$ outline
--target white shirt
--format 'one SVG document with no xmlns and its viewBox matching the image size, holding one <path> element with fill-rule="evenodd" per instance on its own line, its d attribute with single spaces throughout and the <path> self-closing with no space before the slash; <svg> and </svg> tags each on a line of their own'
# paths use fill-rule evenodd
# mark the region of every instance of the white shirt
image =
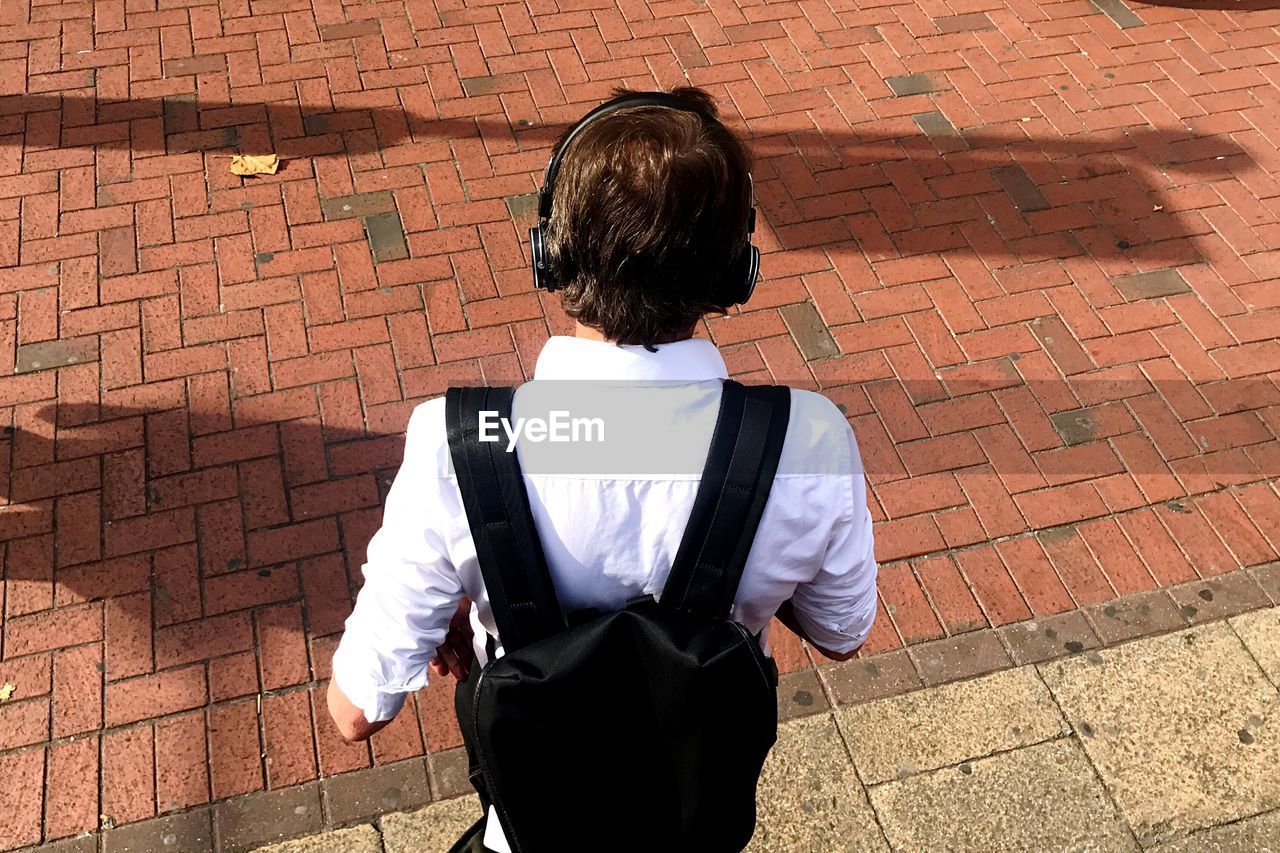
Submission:
<svg viewBox="0 0 1280 853">
<path fill-rule="evenodd" d="M 717 414 L 725 365 L 715 345 L 697 338 L 658 346 L 656 351 L 567 337 L 551 337 L 538 358 L 533 382 L 516 392 L 512 421 L 522 417 L 544 388 L 554 399 L 558 380 L 584 380 L 594 384 L 564 383 L 607 399 L 621 387 L 644 403 L 612 431 L 641 438 L 602 451 L 620 473 L 601 470 L 598 452 L 591 471 L 563 471 L 551 446 L 520 439 L 516 444 L 534 517 L 557 594 L 566 613 L 589 606 L 609 612 L 642 595 L 660 595 L 690 514 Z M 483 662 L 485 633 L 497 634 L 449 455 L 443 397 L 420 404 L 409 421 L 404 459 L 388 496 L 382 526 L 369 545 L 362 588 L 333 661 L 333 679 L 370 722 L 390 719 L 400 710 L 406 694 L 426 686 L 430 663 L 463 594 L 472 599 L 477 656 Z M 861 645 L 872 627 L 876 600 L 872 529 L 859 453 L 852 431 L 838 408 L 819 394 L 793 389 L 790 422 L 777 475 L 736 595 L 733 617 L 753 632 L 765 632 L 778 607 L 790 599 L 798 621 L 815 643 L 841 653 Z M 485 844 L 500 851 L 507 847 L 491 819 Z M 662 465 L 637 463 L 661 449 Z"/>
</svg>

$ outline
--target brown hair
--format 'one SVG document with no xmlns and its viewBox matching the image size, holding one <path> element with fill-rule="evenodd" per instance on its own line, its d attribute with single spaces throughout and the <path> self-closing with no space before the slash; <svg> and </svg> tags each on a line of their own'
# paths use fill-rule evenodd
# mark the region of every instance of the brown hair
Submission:
<svg viewBox="0 0 1280 853">
<path fill-rule="evenodd" d="M 697 113 L 656 106 L 627 107 L 594 120 L 575 137 L 564 155 L 555 184 L 547 240 L 549 266 L 564 286 L 563 305 L 568 315 L 621 344 L 652 345 L 686 336 L 704 314 L 726 311 L 742 271 L 739 263 L 749 238 L 748 223 L 750 214 L 749 155 L 740 140 L 716 120 L 716 104 L 707 92 L 686 86 L 670 93 Z"/>
</svg>

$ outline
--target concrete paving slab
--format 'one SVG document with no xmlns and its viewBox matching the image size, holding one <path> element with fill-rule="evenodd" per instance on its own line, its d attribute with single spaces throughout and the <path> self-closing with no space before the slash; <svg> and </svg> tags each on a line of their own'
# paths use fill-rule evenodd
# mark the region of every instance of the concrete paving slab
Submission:
<svg viewBox="0 0 1280 853">
<path fill-rule="evenodd" d="M 1268 606 L 1271 602 L 1266 593 L 1247 572 L 1231 572 L 1220 576 L 1193 583 L 1178 586 L 1169 590 L 1169 594 L 1179 606 L 1181 614 L 1192 624 L 1215 621 Z"/>
<path fill-rule="evenodd" d="M 925 684 L 931 686 L 964 679 L 1009 667 L 1011 661 L 1007 652 L 993 631 L 975 631 L 909 647 L 908 651 L 916 665 Z"/>
<path fill-rule="evenodd" d="M 887 781 L 1058 737 L 1069 731 L 1049 692 L 1032 667 L 1026 667 L 841 709 L 837 713 L 859 773 L 868 784 Z"/>
<path fill-rule="evenodd" d="M 1090 759 L 1144 846 L 1172 840 L 1201 828 L 1236 820 L 1280 806 L 1280 696 L 1227 624 L 1218 623 L 1041 665 L 1041 674 L 1077 732 Z"/>
<path fill-rule="evenodd" d="M 197 809 L 123 826 L 101 833 L 103 853 L 150 853 L 154 851 L 180 851 L 194 853 L 215 850 L 211 813 L 209 809 Z"/>
<path fill-rule="evenodd" d="M 383 849 L 380 836 L 374 826 L 366 824 L 359 826 L 327 832 L 306 838 L 283 842 L 259 848 L 254 853 L 382 853 Z"/>
<path fill-rule="evenodd" d="M 1002 626 L 998 633 L 1002 638 L 1012 660 L 1019 665 L 1035 663 L 1069 654 L 1073 654 L 1100 646 L 1099 639 L 1083 614 L 1078 610 Z"/>
<path fill-rule="evenodd" d="M 1251 567 L 1246 570 L 1267 594 L 1273 602 L 1280 603 L 1280 561 Z"/>
<path fill-rule="evenodd" d="M 1064 851 L 1136 851 L 1137 845 L 1074 739 L 1064 738 L 872 787 L 870 797 L 894 851 Z"/>
<path fill-rule="evenodd" d="M 822 713 L 828 710 L 829 705 L 817 673 L 809 668 L 781 675 L 777 689 L 779 723 L 802 717 Z"/>
<path fill-rule="evenodd" d="M 1154 589 L 1129 595 L 1113 601 L 1091 607 L 1086 611 L 1098 636 L 1107 644 L 1112 645 L 1125 641 L 1187 627 L 1189 622 L 1166 590 Z"/>
<path fill-rule="evenodd" d="M 1280 811 L 1273 811 L 1223 826 L 1215 827 L 1196 833 L 1184 839 L 1150 848 L 1149 853 L 1241 853 L 1245 851 L 1252 853 L 1280 853 Z"/>
<path fill-rule="evenodd" d="M 324 828 L 324 822 L 319 783 L 308 784 L 252 794 L 217 803 L 212 808 L 215 834 L 218 841 L 218 849 L 227 853 L 249 850 L 264 844 L 315 833 Z"/>
<path fill-rule="evenodd" d="M 447 851 L 469 827 L 481 817 L 481 809 L 478 796 L 472 795 L 441 801 L 416 811 L 388 815 L 380 819 L 385 853 L 425 853 L 429 851 Z"/>
<path fill-rule="evenodd" d="M 832 693 L 837 703 L 842 705 L 853 704 L 902 693 L 921 687 L 921 681 L 906 651 L 900 650 L 876 655 L 870 659 L 855 659 L 845 662 L 822 666 L 817 672 Z"/>
<path fill-rule="evenodd" d="M 755 835 L 747 850 L 756 853 L 834 853 L 838 851 L 883 851 L 887 848 L 832 717 L 825 714 L 792 721 L 780 727 L 778 741 L 766 763 L 758 792 L 758 821 Z"/>
<path fill-rule="evenodd" d="M 432 801 L 425 763 L 420 757 L 331 777 L 321 782 L 331 823 L 341 825 L 370 820 L 393 809 L 412 809 Z"/>
<path fill-rule="evenodd" d="M 1238 616 L 1228 621 L 1254 658 L 1275 685 L 1280 686 L 1280 608 L 1272 608 Z"/>
</svg>

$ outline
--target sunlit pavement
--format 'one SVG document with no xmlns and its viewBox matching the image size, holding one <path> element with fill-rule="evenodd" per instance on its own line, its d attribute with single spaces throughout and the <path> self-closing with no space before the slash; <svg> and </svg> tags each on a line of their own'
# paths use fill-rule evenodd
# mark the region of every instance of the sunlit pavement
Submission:
<svg viewBox="0 0 1280 853">
<path fill-rule="evenodd" d="M 1124 838 L 1162 839 L 1159 813 L 1134 807 L 1121 753 L 1066 734 L 1078 715 L 1102 733 L 1080 650 L 1273 605 L 1280 599 L 1280 441 L 1280 182 L 1280 13 L 1255 0 L 1221 11 L 1150 6 L 1128 1 L 899 3 L 574 0 L 559 2 L 251 0 L 0 2 L 0 558 L 3 562 L 0 704 L 0 850 L 65 839 L 63 851 L 94 850 L 100 826 L 104 850 L 131 849 L 126 830 L 195 848 L 214 839 L 228 850 L 361 821 L 462 793 L 448 685 L 429 687 L 368 747 L 341 743 L 320 702 L 329 662 L 413 405 L 456 383 L 521 381 L 547 335 L 567 328 L 554 300 L 534 295 L 522 242 L 541 168 L 560 130 L 617 86 L 704 85 L 754 149 L 765 278 L 748 310 L 705 324 L 739 378 L 822 387 L 854 423 L 871 487 L 884 606 L 862 662 L 832 668 L 777 631 L 786 713 L 811 712 L 827 684 L 860 702 L 1068 655 L 1035 675 L 1064 696 L 1062 734 L 974 764 L 971 777 L 940 768 L 869 783 L 870 805 L 840 812 L 909 846 L 939 841 L 909 810 L 950 807 L 1050 763 L 1081 798 L 1094 767 L 1108 792 L 1086 812 Z M 1188 801 L 1170 812 L 1172 834 L 1227 814 L 1220 800 Z M 232 153 L 279 155 L 278 174 L 242 179 L 229 171 Z M 826 717 L 788 727 L 788 737 L 835 737 Z M 1230 798 L 1239 812 L 1264 803 L 1248 791 Z M 973 844 L 999 833 L 974 825 Z"/>
<path fill-rule="evenodd" d="M 1273 770 L 1280 760 L 1280 741 L 1274 731 L 1280 708 L 1280 607 L 1111 648 L 797 719 L 784 724 L 759 791 L 760 822 L 750 851 L 934 851 L 941 850 L 1064 851 L 1068 850 L 1261 851 L 1280 847 L 1280 782 Z M 265 848 L 272 853 L 407 853 L 445 849 L 480 812 L 473 796 L 438 803 L 414 812 L 384 816 L 380 821 Z"/>
</svg>

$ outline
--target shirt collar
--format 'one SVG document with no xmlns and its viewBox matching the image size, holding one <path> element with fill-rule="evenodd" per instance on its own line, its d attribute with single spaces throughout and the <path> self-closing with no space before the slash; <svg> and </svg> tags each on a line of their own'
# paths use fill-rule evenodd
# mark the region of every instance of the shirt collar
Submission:
<svg viewBox="0 0 1280 853">
<path fill-rule="evenodd" d="M 612 343 L 565 336 L 553 336 L 546 343 L 537 360 L 534 378 L 558 380 L 699 381 L 728 378 L 725 362 L 715 345 L 704 339 L 694 338 L 655 346 L 656 352 L 650 352 L 642 346 L 620 346 Z"/>
</svg>

